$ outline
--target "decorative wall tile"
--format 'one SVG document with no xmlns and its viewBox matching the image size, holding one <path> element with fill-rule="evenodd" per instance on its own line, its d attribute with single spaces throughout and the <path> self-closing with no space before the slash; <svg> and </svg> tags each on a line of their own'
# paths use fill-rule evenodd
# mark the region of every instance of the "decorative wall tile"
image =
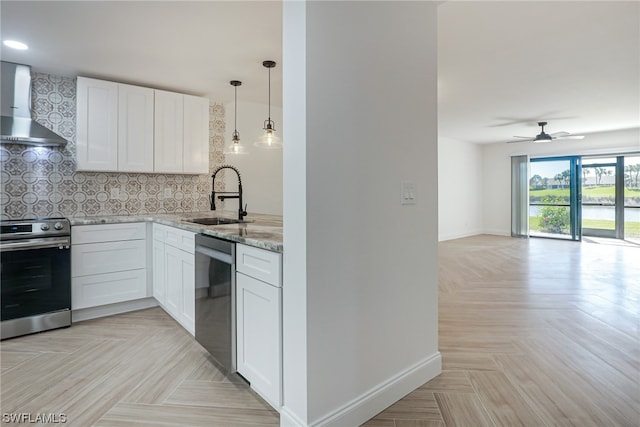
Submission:
<svg viewBox="0 0 640 427">
<path fill-rule="evenodd" d="M 126 215 L 204 211 L 209 210 L 209 194 L 211 190 L 211 172 L 219 165 L 224 163 L 225 110 L 223 104 L 210 105 L 210 120 L 209 155 L 210 173 L 206 175 L 177 175 L 83 172 L 76 172 L 76 79 L 37 73 L 33 73 L 32 110 L 37 121 L 70 141 L 64 149 L 35 147 L 20 145 L 0 145 L 0 218 L 5 219 L 17 219 L 45 217 L 112 215 Z M 224 176 L 221 171 L 216 187 L 217 191 L 223 190 Z M 118 189 L 118 198 L 111 198 L 112 189 Z M 165 198 L 164 194 L 168 188 L 173 196 Z"/>
</svg>

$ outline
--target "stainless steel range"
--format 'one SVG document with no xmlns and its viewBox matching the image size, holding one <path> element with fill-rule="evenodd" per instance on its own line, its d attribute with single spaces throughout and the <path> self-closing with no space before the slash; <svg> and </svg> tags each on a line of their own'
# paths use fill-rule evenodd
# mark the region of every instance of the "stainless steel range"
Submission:
<svg viewBox="0 0 640 427">
<path fill-rule="evenodd" d="M 68 220 L 60 218 L 38 219 L 0 221 L 0 271 L 1 307 L 0 338 L 3 339 L 71 325 L 71 277 L 70 224 Z"/>
</svg>

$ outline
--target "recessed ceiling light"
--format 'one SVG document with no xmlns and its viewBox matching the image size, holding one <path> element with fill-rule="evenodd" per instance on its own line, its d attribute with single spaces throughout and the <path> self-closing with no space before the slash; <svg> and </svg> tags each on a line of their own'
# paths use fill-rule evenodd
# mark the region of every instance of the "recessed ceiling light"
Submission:
<svg viewBox="0 0 640 427">
<path fill-rule="evenodd" d="M 25 44 L 21 42 L 13 40 L 4 40 L 3 44 L 8 47 L 19 50 L 27 50 L 28 46 Z"/>
</svg>

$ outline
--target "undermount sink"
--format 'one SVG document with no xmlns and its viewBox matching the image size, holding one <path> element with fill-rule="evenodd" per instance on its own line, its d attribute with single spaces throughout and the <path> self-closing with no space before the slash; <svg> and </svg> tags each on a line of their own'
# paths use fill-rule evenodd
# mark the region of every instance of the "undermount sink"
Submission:
<svg viewBox="0 0 640 427">
<path fill-rule="evenodd" d="M 208 218 L 203 218 L 187 219 L 186 221 L 203 225 L 218 225 L 231 224 L 246 223 L 250 221 L 239 220 L 237 219 L 218 217 L 206 217 Z"/>
</svg>

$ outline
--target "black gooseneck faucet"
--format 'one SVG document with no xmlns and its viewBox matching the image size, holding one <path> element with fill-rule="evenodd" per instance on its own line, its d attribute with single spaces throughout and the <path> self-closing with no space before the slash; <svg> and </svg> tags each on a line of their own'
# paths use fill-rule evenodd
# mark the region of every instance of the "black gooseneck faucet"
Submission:
<svg viewBox="0 0 640 427">
<path fill-rule="evenodd" d="M 210 198 L 210 210 L 216 210 L 215 201 L 216 196 L 215 185 L 215 177 L 218 172 L 224 169 L 231 169 L 237 174 L 238 180 L 238 192 L 217 192 L 217 198 L 222 201 L 226 199 L 239 199 L 238 220 L 242 222 L 243 217 L 247 215 L 246 204 L 243 210 L 243 201 L 242 196 L 243 192 L 242 188 L 241 175 L 236 167 L 229 165 L 222 165 L 215 169 L 212 175 L 212 192 Z"/>
</svg>

